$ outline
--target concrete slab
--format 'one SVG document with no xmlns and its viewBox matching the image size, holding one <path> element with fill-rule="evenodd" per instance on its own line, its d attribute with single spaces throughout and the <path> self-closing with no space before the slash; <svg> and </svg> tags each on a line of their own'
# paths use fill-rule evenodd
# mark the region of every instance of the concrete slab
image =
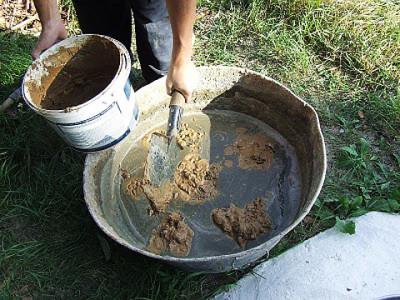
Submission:
<svg viewBox="0 0 400 300">
<path fill-rule="evenodd" d="M 252 273 L 247 275 L 238 282 L 236 286 L 225 292 L 216 296 L 214 300 L 228 299 L 232 300 L 241 299 L 275 299 L 381 299 L 390 295 L 400 295 L 400 215 L 376 212 L 372 212 L 354 219 L 356 226 L 356 233 L 352 235 L 344 234 L 333 228 L 321 233 L 275 258 L 267 261 L 256 267 Z"/>
</svg>

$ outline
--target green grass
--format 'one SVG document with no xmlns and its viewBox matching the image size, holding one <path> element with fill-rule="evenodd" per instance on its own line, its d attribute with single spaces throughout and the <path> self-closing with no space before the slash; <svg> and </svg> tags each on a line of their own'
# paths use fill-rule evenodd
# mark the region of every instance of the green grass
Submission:
<svg viewBox="0 0 400 300">
<path fill-rule="evenodd" d="M 32 59 L 30 54 L 30 50 L 34 39 L 31 37 L 16 34 L 14 35 L 0 34 L 0 51 L 1 55 L 0 64 L 0 99 L 4 100 L 14 91 L 17 86 L 21 84 L 23 76 Z"/>
<path fill-rule="evenodd" d="M 247 67 L 272 77 L 282 82 L 308 102 L 318 111 L 328 151 L 328 173 L 322 192 L 309 215 L 273 249 L 270 256 L 275 256 L 321 231 L 336 225 L 343 232 L 352 232 L 352 224 L 348 219 L 374 210 L 400 213 L 400 92 L 399 83 L 400 3 L 396 1 L 367 0 L 362 2 L 325 0 L 213 1 L 201 0 L 198 9 L 206 13 L 196 23 L 195 61 L 197 65 L 226 65 Z M 25 295 L 40 299 L 135 299 L 149 299 L 206 298 L 224 287 L 234 283 L 247 271 L 212 275 L 186 273 L 131 252 L 105 237 L 92 220 L 85 205 L 82 192 L 82 175 L 84 156 L 71 150 L 48 126 L 45 121 L 24 106 L 19 108 L 18 118 L 0 114 L 0 299 L 19 299 Z M 16 34 L 0 33 L 0 95 L 2 100 L 18 86 L 30 62 L 30 50 L 34 42 L 32 38 Z M 68 29 L 71 33 L 79 32 L 70 1 L 63 1 L 72 20 Z"/>
</svg>

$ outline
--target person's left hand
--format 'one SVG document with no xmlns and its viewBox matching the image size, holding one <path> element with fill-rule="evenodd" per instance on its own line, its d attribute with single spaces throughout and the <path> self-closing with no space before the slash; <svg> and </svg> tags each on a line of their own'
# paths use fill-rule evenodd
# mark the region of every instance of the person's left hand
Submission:
<svg viewBox="0 0 400 300">
<path fill-rule="evenodd" d="M 43 26 L 39 39 L 31 53 L 32 57 L 36 60 L 40 54 L 45 50 L 58 42 L 67 38 L 68 36 L 67 30 L 61 20 L 56 19 L 49 21 Z"/>
<path fill-rule="evenodd" d="M 166 86 L 167 92 L 170 96 L 172 91 L 176 90 L 182 93 L 185 98 L 186 103 L 191 102 L 193 92 L 197 85 L 198 75 L 194 65 L 192 61 L 189 61 L 181 63 L 176 62 L 172 62 L 169 69 L 166 81 Z"/>
</svg>

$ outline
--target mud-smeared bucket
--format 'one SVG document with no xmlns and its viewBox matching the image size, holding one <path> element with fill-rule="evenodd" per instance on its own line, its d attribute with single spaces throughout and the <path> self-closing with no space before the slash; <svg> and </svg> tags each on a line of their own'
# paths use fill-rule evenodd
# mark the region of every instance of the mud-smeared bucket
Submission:
<svg viewBox="0 0 400 300">
<path fill-rule="evenodd" d="M 79 151 L 94 152 L 111 147 L 126 137 L 135 126 L 139 115 L 133 88 L 128 77 L 131 69 L 131 63 L 128 51 L 121 43 L 111 38 L 100 35 L 81 35 L 61 41 L 47 50 L 28 68 L 23 81 L 22 90 L 25 101 L 35 112 L 44 117 L 62 138 L 70 145 Z"/>
<path fill-rule="evenodd" d="M 148 135 L 154 129 L 165 128 L 170 98 L 165 91 L 165 78 L 158 80 L 136 92 L 141 120 L 127 138 L 111 149 L 88 155 L 86 159 L 84 174 L 84 196 L 91 215 L 103 231 L 119 243 L 134 251 L 190 271 L 219 272 L 241 268 L 264 256 L 291 230 L 303 219 L 310 210 L 320 192 L 326 172 L 326 158 L 324 142 L 317 115 L 313 108 L 282 85 L 270 78 L 244 69 L 225 67 L 207 67 L 198 69 L 201 80 L 191 103 L 187 104 L 182 121 L 184 125 L 179 137 L 184 141 L 182 152 L 185 158 L 177 169 L 173 183 L 179 191 L 171 197 L 168 193 L 161 193 L 146 180 L 144 169 L 148 155 Z M 205 175 L 199 181 L 203 189 L 196 190 L 198 174 Z"/>
</svg>

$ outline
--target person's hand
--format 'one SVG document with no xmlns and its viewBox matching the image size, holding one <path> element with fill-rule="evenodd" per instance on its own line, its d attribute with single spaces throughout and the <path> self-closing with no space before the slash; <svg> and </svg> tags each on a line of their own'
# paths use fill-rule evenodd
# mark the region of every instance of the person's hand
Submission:
<svg viewBox="0 0 400 300">
<path fill-rule="evenodd" d="M 31 53 L 32 57 L 35 59 L 45 50 L 58 42 L 67 38 L 68 36 L 67 31 L 64 25 L 61 20 L 53 24 L 48 24 L 44 26 L 39 37 L 39 39 Z"/>
<path fill-rule="evenodd" d="M 197 72 L 194 65 L 192 61 L 188 61 L 183 63 L 172 62 L 169 69 L 166 81 L 166 86 L 167 92 L 170 96 L 173 90 L 177 90 L 182 93 L 185 98 L 186 102 L 191 102 L 193 92 L 197 85 L 198 77 Z"/>
</svg>

